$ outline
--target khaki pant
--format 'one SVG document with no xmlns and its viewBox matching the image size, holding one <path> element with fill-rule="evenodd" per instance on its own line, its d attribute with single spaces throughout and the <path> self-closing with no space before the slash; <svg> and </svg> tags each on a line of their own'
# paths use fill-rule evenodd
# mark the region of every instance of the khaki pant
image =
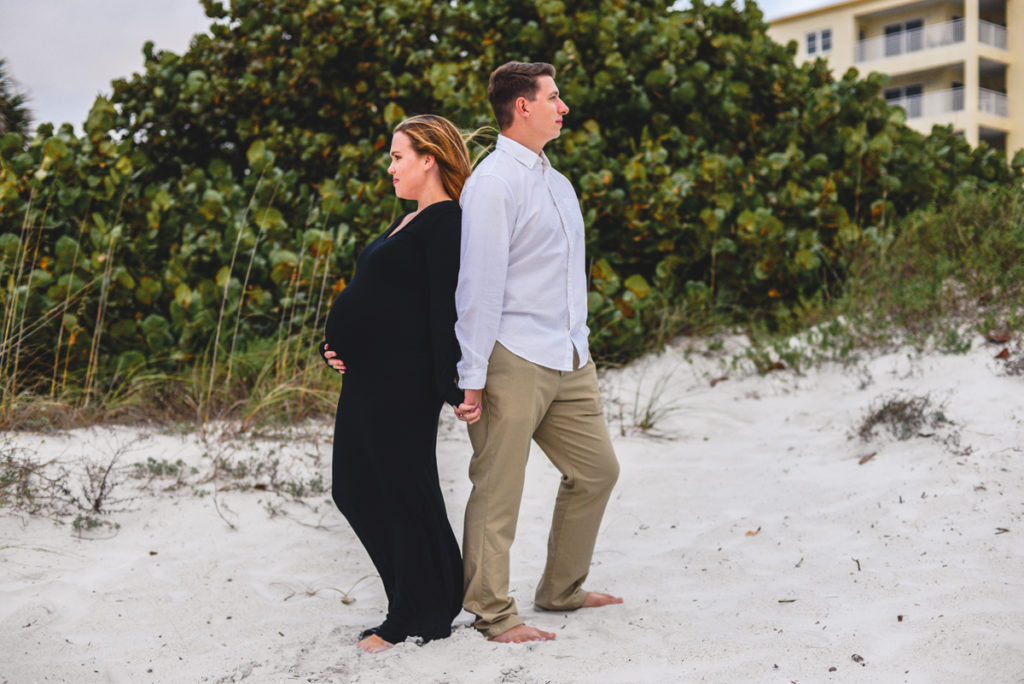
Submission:
<svg viewBox="0 0 1024 684">
<path fill-rule="evenodd" d="M 528 362 L 496 343 L 490 358 L 480 420 L 468 428 L 474 451 L 469 472 L 473 487 L 466 508 L 463 545 L 466 591 L 463 606 L 478 617 L 474 626 L 490 638 L 523 623 L 509 594 L 509 550 L 514 540 L 531 438 L 535 440 L 562 475 L 549 535 L 546 567 L 536 591 L 535 605 L 546 610 L 572 610 L 580 607 L 587 596 L 582 585 L 588 573 L 598 529 L 619 470 L 605 422 L 593 360 L 576 371 L 556 371 Z"/>
</svg>

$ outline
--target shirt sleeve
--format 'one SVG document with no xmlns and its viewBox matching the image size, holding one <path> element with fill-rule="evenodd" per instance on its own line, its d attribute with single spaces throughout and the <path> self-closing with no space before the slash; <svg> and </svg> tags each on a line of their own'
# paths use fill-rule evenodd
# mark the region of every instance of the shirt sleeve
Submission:
<svg viewBox="0 0 1024 684">
<path fill-rule="evenodd" d="M 464 401 L 463 393 L 456 385 L 456 366 L 460 353 L 459 345 L 454 332 L 456 319 L 455 294 L 459 268 L 461 221 L 459 211 L 453 206 L 452 210 L 444 212 L 425 235 L 424 244 L 426 258 L 430 336 L 435 385 L 438 397 L 450 404 L 457 405 Z"/>
<path fill-rule="evenodd" d="M 515 203 L 510 189 L 503 179 L 494 175 L 471 177 L 462 194 L 461 258 L 455 300 L 458 317 L 455 328 L 462 355 L 458 365 L 459 387 L 466 389 L 482 389 L 485 385 L 489 358 L 497 338 L 503 308 L 512 231 L 515 223 Z"/>
</svg>

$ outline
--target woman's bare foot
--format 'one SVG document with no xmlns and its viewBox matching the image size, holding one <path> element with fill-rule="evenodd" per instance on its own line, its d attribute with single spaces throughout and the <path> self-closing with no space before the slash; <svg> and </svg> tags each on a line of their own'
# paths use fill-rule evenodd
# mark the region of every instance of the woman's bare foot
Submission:
<svg viewBox="0 0 1024 684">
<path fill-rule="evenodd" d="M 614 604 L 619 604 L 623 603 L 623 599 L 603 592 L 588 592 L 587 597 L 581 607 L 599 607 Z"/>
<path fill-rule="evenodd" d="M 524 624 L 520 624 L 496 636 L 490 638 L 489 641 L 504 643 L 521 643 L 531 641 L 542 641 L 555 639 L 556 635 Z"/>
<path fill-rule="evenodd" d="M 368 653 L 374 654 L 382 652 L 393 647 L 393 644 L 384 640 L 376 634 L 371 634 L 357 643 L 357 647 Z"/>
</svg>

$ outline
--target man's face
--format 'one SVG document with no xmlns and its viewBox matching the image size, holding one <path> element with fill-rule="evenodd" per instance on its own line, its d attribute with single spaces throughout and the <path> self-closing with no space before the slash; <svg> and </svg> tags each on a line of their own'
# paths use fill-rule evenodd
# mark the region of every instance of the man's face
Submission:
<svg viewBox="0 0 1024 684">
<path fill-rule="evenodd" d="M 529 123 L 530 129 L 546 142 L 559 137 L 564 117 L 570 110 L 560 97 L 558 88 L 553 78 L 544 74 L 537 78 L 538 88 L 534 99 L 528 102 L 530 113 Z"/>
</svg>

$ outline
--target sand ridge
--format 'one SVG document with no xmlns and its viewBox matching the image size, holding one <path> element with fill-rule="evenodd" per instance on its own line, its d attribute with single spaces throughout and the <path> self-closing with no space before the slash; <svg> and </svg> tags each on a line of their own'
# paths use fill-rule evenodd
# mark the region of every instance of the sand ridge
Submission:
<svg viewBox="0 0 1024 684">
<path fill-rule="evenodd" d="M 7 682 L 624 682 L 1023 682 L 1024 673 L 1024 378 L 1001 375 L 990 348 L 980 344 L 964 356 L 902 351 L 874 356 L 857 366 L 827 364 L 800 374 L 784 369 L 763 376 L 678 347 L 602 375 L 601 381 L 622 473 L 602 525 L 588 586 L 625 596 L 626 604 L 568 614 L 537 611 L 530 600 L 541 569 L 558 474 L 536 447 L 531 455 L 517 539 L 512 552 L 512 593 L 530 624 L 558 633 L 556 641 L 513 646 L 488 643 L 473 631 L 464 612 L 451 638 L 421 646 L 408 642 L 375 657 L 355 650 L 357 632 L 379 621 L 384 609 L 383 591 L 365 553 L 325 492 L 311 493 L 316 477 L 330 483 L 330 426 L 312 426 L 285 440 L 227 439 L 117 427 L 48 435 L 14 434 L 7 438 L 44 458 L 73 463 L 123 450 L 122 463 L 177 460 L 195 468 L 176 489 L 167 478 L 121 482 L 122 510 L 109 516 L 119 528 L 100 527 L 79 538 L 68 525 L 5 510 L 0 518 L 0 681 Z M 868 411 L 884 397 L 927 396 L 947 421 L 902 442 L 882 430 L 866 443 L 853 436 Z M 470 449 L 463 427 L 446 414 L 439 435 L 438 456 L 442 486 L 456 536 L 461 536 Z M 218 456 L 221 466 L 277 459 L 274 481 L 305 483 L 300 500 L 266 485 L 272 474 L 255 472 L 234 482 L 206 478 Z M 650 408 L 655 421 L 646 432 L 639 427 Z"/>
</svg>

